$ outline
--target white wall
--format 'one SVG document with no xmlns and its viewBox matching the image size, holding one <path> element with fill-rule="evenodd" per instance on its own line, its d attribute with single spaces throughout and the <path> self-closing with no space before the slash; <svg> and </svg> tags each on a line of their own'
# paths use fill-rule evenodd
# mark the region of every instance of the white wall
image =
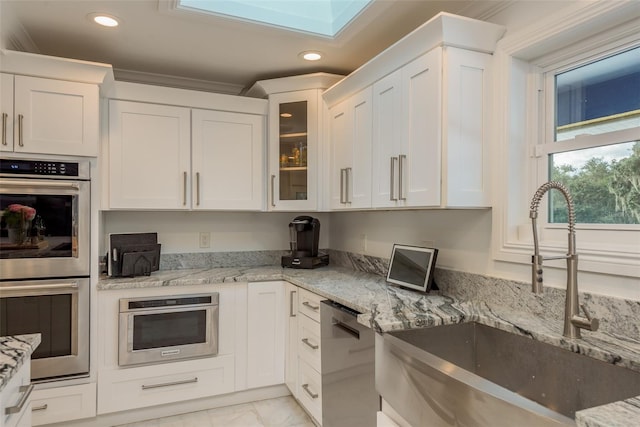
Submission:
<svg viewBox="0 0 640 427">
<path fill-rule="evenodd" d="M 307 213 L 262 213 L 240 212 L 133 212 L 105 211 L 103 215 L 104 225 L 103 229 L 105 237 L 108 233 L 146 232 L 158 232 L 158 242 L 162 244 L 162 253 L 218 252 L 231 251 L 283 250 L 289 249 L 289 239 L 288 224 L 295 217 Z M 312 213 L 308 215 L 318 218 L 321 224 L 320 235 L 320 248 L 327 248 L 329 244 L 329 215 L 325 213 Z M 199 232 L 211 232 L 210 248 L 199 248 Z M 107 252 L 103 245 L 101 253 Z"/>
</svg>

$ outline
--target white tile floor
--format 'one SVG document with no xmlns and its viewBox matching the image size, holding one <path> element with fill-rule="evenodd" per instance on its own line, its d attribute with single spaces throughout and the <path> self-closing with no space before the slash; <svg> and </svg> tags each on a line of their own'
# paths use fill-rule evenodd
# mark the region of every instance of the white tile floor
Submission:
<svg viewBox="0 0 640 427">
<path fill-rule="evenodd" d="M 250 403 L 189 413 L 185 414 L 133 423 L 123 425 L 120 427 L 314 427 L 313 423 L 305 412 L 291 396 L 259 401 Z"/>
</svg>

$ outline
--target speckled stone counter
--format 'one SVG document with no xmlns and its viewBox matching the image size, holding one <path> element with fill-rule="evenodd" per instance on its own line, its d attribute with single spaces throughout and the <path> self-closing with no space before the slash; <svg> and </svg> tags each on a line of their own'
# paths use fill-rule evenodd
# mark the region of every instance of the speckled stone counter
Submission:
<svg viewBox="0 0 640 427">
<path fill-rule="evenodd" d="M 640 341 L 634 337 L 628 338 L 605 332 L 584 332 L 582 340 L 568 340 L 562 336 L 562 315 L 515 309 L 510 305 L 501 304 L 500 298 L 494 301 L 489 298 L 464 300 L 437 293 L 423 294 L 388 285 L 382 276 L 342 267 L 331 266 L 310 270 L 283 269 L 277 266 L 255 267 L 197 269 L 160 271 L 148 277 L 105 279 L 99 281 L 98 289 L 103 291 L 110 290 L 154 287 L 215 284 L 233 282 L 252 282 L 286 280 L 296 285 L 361 312 L 357 321 L 380 332 L 443 325 L 474 321 L 516 334 L 522 335 L 600 360 L 640 372 Z M 616 403 L 579 412 L 575 418 L 580 426 L 605 426 L 630 425 L 628 410 L 634 404 Z M 597 423 L 598 413 L 608 420 L 607 424 Z M 640 420 L 640 408 L 636 406 L 636 420 Z M 624 424 L 616 424 L 616 414 L 620 414 L 620 421 Z M 616 409 L 623 404 L 626 411 Z"/>
<path fill-rule="evenodd" d="M 41 342 L 41 334 L 30 334 L 28 335 L 21 335 L 0 337 L 0 392 L 13 376 L 34 351 Z"/>
</svg>

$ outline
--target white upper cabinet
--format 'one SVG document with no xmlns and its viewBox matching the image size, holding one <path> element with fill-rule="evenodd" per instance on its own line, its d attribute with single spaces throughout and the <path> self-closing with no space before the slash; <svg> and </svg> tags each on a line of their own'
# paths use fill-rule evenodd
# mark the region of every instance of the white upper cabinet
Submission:
<svg viewBox="0 0 640 427">
<path fill-rule="evenodd" d="M 377 173 L 373 175 L 373 207 L 431 207 L 440 205 L 440 193 L 441 101 L 441 48 L 436 48 L 373 84 L 374 95 L 373 106 L 374 114 L 373 153 L 374 169 Z"/>
<path fill-rule="evenodd" d="M 190 108 L 114 100 L 110 100 L 109 108 L 109 207 L 119 209 L 186 209 L 191 206 L 190 127 Z"/>
<path fill-rule="evenodd" d="M 2 74 L 2 141 L 1 150 L 22 153 L 53 154 L 85 156 L 96 156 L 98 151 L 99 125 L 99 88 L 96 84 L 82 83 L 16 75 Z"/>
<path fill-rule="evenodd" d="M 336 170 L 345 176 L 342 157 L 353 159 L 349 148 L 357 139 L 352 136 L 354 125 L 347 112 L 349 106 L 367 87 L 372 91 L 371 208 L 490 207 L 488 122 L 489 118 L 491 52 L 504 31 L 503 27 L 482 21 L 441 13 L 380 54 L 325 92 L 323 96 L 331 111 L 332 165 L 332 190 L 329 198 L 331 209 L 364 208 L 368 206 L 345 203 L 349 198 L 349 179 L 335 178 Z"/>
<path fill-rule="evenodd" d="M 252 99 L 247 102 L 249 113 L 230 111 L 223 111 L 111 99 L 109 103 L 108 173 L 109 193 L 108 207 L 114 209 L 207 210 L 264 210 L 264 117 L 261 107 L 266 111 L 266 102 Z M 135 94 L 144 99 L 159 101 L 166 89 L 173 95 L 174 89 L 126 86 L 126 95 Z M 245 106 L 240 97 L 206 94 L 203 100 L 194 99 L 194 104 L 205 105 L 210 103 L 209 95 L 225 105 L 241 109 Z M 192 99 L 182 91 L 176 91 L 176 95 L 185 95 L 185 103 Z"/>
<path fill-rule="evenodd" d="M 318 159 L 319 149 L 318 145 L 319 137 L 319 91 L 315 89 L 275 94 L 269 96 L 269 115 L 270 119 L 269 130 L 269 190 L 270 210 L 318 210 Z"/>
<path fill-rule="evenodd" d="M 322 91 L 343 78 L 343 76 L 325 73 L 312 74 L 258 81 L 247 92 L 248 96 L 264 98 L 268 96 L 269 108 L 268 141 L 267 209 L 271 211 L 312 211 L 328 209 L 324 204 L 328 185 L 327 181 L 329 148 L 325 136 L 328 111 L 321 97 Z"/>
<path fill-rule="evenodd" d="M 264 157 L 263 150 L 264 134 L 263 117 L 255 115 L 193 109 L 192 114 L 192 158 L 193 204 L 193 209 L 225 209 L 260 210 L 263 206 L 263 178 L 264 170 L 263 161 Z"/>
<path fill-rule="evenodd" d="M 372 176 L 371 169 L 372 127 L 372 88 L 368 88 L 329 109 L 330 143 L 330 206 L 331 210 L 371 208 L 371 201 Z"/>
</svg>

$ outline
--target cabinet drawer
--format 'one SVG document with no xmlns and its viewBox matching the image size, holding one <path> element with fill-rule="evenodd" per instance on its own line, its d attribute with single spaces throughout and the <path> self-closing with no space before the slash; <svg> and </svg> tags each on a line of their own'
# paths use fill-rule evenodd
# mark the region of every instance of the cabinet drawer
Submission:
<svg viewBox="0 0 640 427">
<path fill-rule="evenodd" d="M 325 298 L 301 288 L 299 288 L 298 305 L 298 311 L 303 314 L 316 321 L 316 322 L 320 322 L 320 302 L 325 299 Z"/>
<path fill-rule="evenodd" d="M 27 359 L 5 386 L 0 395 L 0 426 L 11 427 L 25 427 L 29 426 L 31 408 L 30 404 L 32 397 L 32 386 L 30 389 L 30 360 Z M 6 411 L 10 408 L 13 413 L 7 414 Z M 20 412 L 13 412 L 17 410 Z"/>
<path fill-rule="evenodd" d="M 322 382 L 320 373 L 302 360 L 299 360 L 299 373 L 298 398 L 300 402 L 313 417 L 317 420 L 320 425 L 322 424 Z"/>
<path fill-rule="evenodd" d="M 98 401 L 98 414 L 114 412 L 206 397 L 235 391 L 234 362 L 234 355 L 226 355 L 213 358 L 200 359 L 135 368 L 121 369 L 110 371 L 103 371 L 99 380 Z"/>
<path fill-rule="evenodd" d="M 95 417 L 96 413 L 96 383 L 87 384 L 39 390 L 34 391 L 32 403 L 32 420 L 33 426 L 62 422 L 91 417 Z"/>
<path fill-rule="evenodd" d="M 320 324 L 304 316 L 300 316 L 298 327 L 298 352 L 299 358 L 303 360 L 320 373 L 321 370 L 321 345 Z"/>
</svg>

